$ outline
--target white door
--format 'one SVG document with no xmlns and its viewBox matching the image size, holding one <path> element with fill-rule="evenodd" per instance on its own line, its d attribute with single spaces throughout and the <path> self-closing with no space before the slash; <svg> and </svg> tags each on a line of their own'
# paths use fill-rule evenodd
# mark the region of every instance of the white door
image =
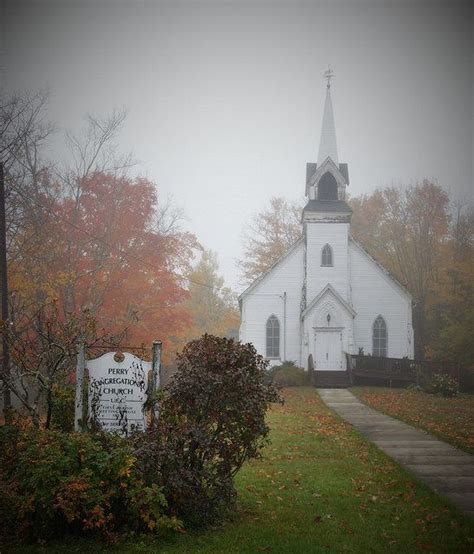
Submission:
<svg viewBox="0 0 474 554">
<path fill-rule="evenodd" d="M 315 338 L 315 357 L 316 361 L 315 368 L 317 370 L 333 370 L 342 369 L 342 331 L 325 331 L 323 332 L 317 332 Z"/>
</svg>

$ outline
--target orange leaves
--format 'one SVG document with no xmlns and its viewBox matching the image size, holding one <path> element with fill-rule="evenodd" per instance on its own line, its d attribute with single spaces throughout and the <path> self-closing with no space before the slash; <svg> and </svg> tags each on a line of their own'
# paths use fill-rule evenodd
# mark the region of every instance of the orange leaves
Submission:
<svg viewBox="0 0 474 554">
<path fill-rule="evenodd" d="M 280 258 L 301 235 L 301 207 L 295 203 L 291 203 L 280 197 L 275 197 L 270 200 L 270 206 L 260 213 L 253 215 L 251 222 L 244 231 L 244 258 L 239 263 L 244 281 L 250 283 L 267 270 L 276 260 Z"/>
<path fill-rule="evenodd" d="M 184 281 L 175 274 L 186 272 L 189 268 L 197 242 L 193 235 L 181 232 L 174 221 L 166 221 L 167 204 L 160 201 L 154 183 L 142 178 L 130 178 L 108 173 L 95 172 L 90 176 L 75 183 L 75 195 L 66 192 L 51 203 L 49 211 L 44 213 L 39 231 L 30 223 L 36 234 L 34 255 L 18 257 L 11 267 L 11 287 L 21 298 L 23 307 L 57 299 L 62 312 L 78 312 L 86 308 L 108 332 L 118 332 L 128 328 L 128 341 L 138 344 L 160 338 L 167 342 L 169 336 L 177 334 L 190 323 L 190 318 L 182 303 L 187 296 Z M 24 231 L 25 237 L 30 232 L 27 221 Z"/>
</svg>

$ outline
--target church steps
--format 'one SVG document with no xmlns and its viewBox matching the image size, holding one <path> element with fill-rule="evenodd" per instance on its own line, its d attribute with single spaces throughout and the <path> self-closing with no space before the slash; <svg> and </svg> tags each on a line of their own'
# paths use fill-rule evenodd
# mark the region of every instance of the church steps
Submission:
<svg viewBox="0 0 474 554">
<path fill-rule="evenodd" d="M 351 385 L 349 375 L 347 371 L 335 370 L 334 371 L 328 370 L 315 370 L 312 378 L 313 385 L 319 388 L 346 388 Z"/>
</svg>

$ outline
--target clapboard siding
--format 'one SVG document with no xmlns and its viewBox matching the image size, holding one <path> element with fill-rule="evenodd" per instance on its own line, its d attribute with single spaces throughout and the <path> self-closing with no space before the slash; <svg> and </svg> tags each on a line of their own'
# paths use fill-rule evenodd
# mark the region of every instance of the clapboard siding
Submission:
<svg viewBox="0 0 474 554">
<path fill-rule="evenodd" d="M 387 324 L 388 336 L 388 357 L 401 358 L 405 356 L 413 358 L 413 338 L 411 308 L 411 298 L 380 268 L 358 246 L 351 242 L 349 249 L 353 307 L 357 313 L 354 323 L 354 352 L 358 353 L 358 348 L 362 347 L 365 354 L 372 353 L 372 326 L 377 316 L 381 314 Z"/>
<path fill-rule="evenodd" d="M 332 325 L 342 329 L 342 352 L 357 353 L 361 346 L 366 354 L 372 353 L 372 326 L 377 316 L 382 314 L 387 325 L 388 333 L 388 357 L 413 357 L 413 337 L 411 307 L 411 297 L 358 246 L 348 238 L 348 225 L 344 223 L 319 223 L 308 225 L 307 260 L 307 305 L 320 294 L 329 282 L 350 308 L 344 308 L 338 300 L 322 297 L 306 315 L 304 322 L 300 324 L 301 296 L 304 273 L 304 246 L 302 240 L 262 278 L 241 296 L 241 318 L 240 339 L 244 342 L 252 342 L 260 354 L 266 356 L 266 321 L 273 313 L 280 321 L 280 357 L 270 363 L 280 363 L 284 358 L 284 307 L 283 294 L 287 293 L 286 328 L 286 360 L 293 360 L 305 368 L 309 353 L 315 355 L 315 329 L 322 324 L 317 320 L 325 315 L 325 310 L 332 313 Z M 327 242 L 333 248 L 334 266 L 329 268 L 321 267 L 321 250 Z M 350 305 L 357 314 L 352 318 Z"/>
<path fill-rule="evenodd" d="M 287 292 L 286 329 L 286 359 L 295 361 L 299 364 L 300 336 L 300 312 L 301 294 L 303 279 L 303 245 L 301 241 L 290 254 L 283 259 L 250 290 L 242 297 L 242 318 L 240 330 L 240 340 L 253 343 L 259 353 L 265 356 L 266 338 L 266 323 L 269 316 L 273 314 L 280 320 L 280 359 L 283 360 L 284 305 L 283 294 Z"/>
<path fill-rule="evenodd" d="M 327 223 L 319 222 L 317 223 L 308 223 L 307 228 L 307 295 L 308 303 L 319 294 L 319 293 L 329 282 L 346 301 L 348 297 L 348 239 L 349 223 Z M 321 267 L 321 253 L 325 244 L 329 244 L 333 252 L 333 267 Z"/>
</svg>

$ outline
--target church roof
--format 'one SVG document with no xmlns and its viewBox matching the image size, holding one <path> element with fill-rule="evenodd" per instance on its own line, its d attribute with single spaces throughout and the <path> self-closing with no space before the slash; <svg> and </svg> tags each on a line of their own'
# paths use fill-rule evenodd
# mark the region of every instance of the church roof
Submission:
<svg viewBox="0 0 474 554">
<path fill-rule="evenodd" d="M 323 118 L 320 141 L 318 159 L 318 165 L 321 165 L 327 157 L 330 157 L 335 164 L 338 165 L 338 156 L 337 147 L 335 126 L 333 110 L 330 89 L 330 82 L 328 82 L 324 109 Z"/>
<path fill-rule="evenodd" d="M 315 199 L 313 200 L 309 200 L 305 207 L 304 206 L 303 211 L 311 212 L 332 212 L 345 213 L 349 214 L 353 212 L 344 200 L 319 200 Z"/>
</svg>

